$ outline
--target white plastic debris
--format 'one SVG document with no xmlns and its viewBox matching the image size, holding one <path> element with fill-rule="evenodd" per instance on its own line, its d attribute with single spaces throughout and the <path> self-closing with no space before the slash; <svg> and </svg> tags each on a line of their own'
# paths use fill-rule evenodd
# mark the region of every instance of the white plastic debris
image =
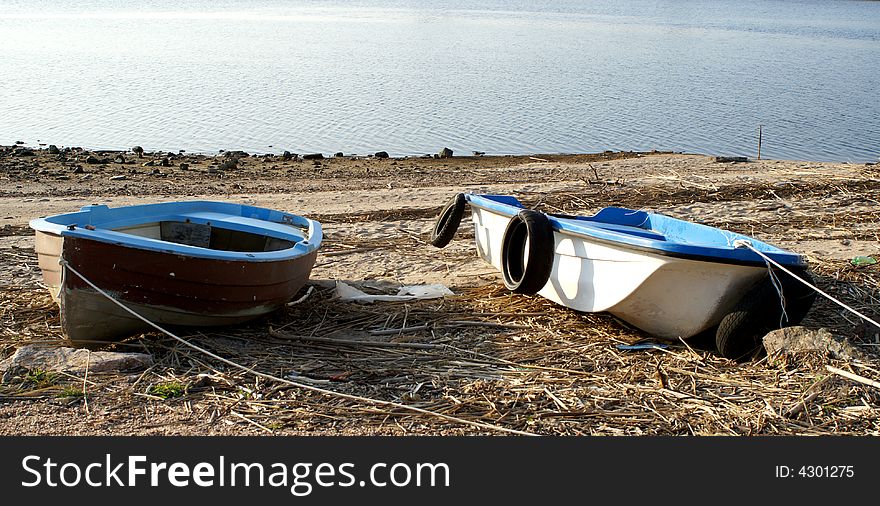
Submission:
<svg viewBox="0 0 880 506">
<path fill-rule="evenodd" d="M 404 301 L 420 299 L 433 299 L 440 298 L 447 295 L 455 295 L 452 291 L 444 285 L 440 284 L 420 285 L 416 285 L 404 286 L 400 288 L 397 295 L 370 295 L 341 281 L 337 281 L 336 286 L 336 296 L 343 300 L 349 300 L 358 302 L 369 303 L 377 301 Z"/>
</svg>

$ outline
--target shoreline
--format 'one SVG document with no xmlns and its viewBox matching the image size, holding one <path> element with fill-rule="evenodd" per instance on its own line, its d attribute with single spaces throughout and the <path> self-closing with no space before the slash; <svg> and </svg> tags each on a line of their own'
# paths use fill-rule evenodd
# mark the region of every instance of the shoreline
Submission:
<svg viewBox="0 0 880 506">
<path fill-rule="evenodd" d="M 175 150 L 164 149 L 144 150 L 144 155 L 163 156 L 223 157 L 226 153 L 245 153 L 251 157 L 281 157 L 286 151 L 299 156 L 308 155 L 320 155 L 327 159 L 335 158 L 338 153 L 342 153 L 341 158 L 352 159 L 372 159 L 378 153 L 386 153 L 389 159 L 405 160 L 437 157 L 438 153 L 446 148 L 441 148 L 433 152 L 426 151 L 407 153 L 390 151 L 383 149 L 371 152 L 357 153 L 330 150 L 326 151 L 305 151 L 267 146 L 268 150 L 247 150 L 243 148 L 223 148 L 207 151 L 179 149 Z M 453 158 L 492 157 L 501 158 L 542 157 L 568 157 L 602 155 L 607 153 L 622 154 L 672 154 L 738 158 L 746 158 L 750 161 L 759 161 L 752 153 L 748 155 L 705 151 L 689 151 L 678 149 L 652 149 L 648 150 L 626 149 L 607 149 L 600 151 L 562 151 L 506 152 L 464 151 L 453 150 Z M 54 146 L 60 151 L 70 151 L 108 156 L 131 154 L 133 148 L 113 148 L 77 145 L 59 145 Z M 845 159 L 779 158 L 770 158 L 763 156 L 760 160 L 777 160 L 781 161 L 838 164 L 866 164 L 870 165 L 880 163 L 880 153 L 873 159 Z M 38 141 L 35 145 L 21 140 L 10 144 L 0 143 L 0 151 L 22 148 L 34 151 L 48 151 L 53 144 Z M 755 151 L 751 148 L 737 152 Z"/>
</svg>

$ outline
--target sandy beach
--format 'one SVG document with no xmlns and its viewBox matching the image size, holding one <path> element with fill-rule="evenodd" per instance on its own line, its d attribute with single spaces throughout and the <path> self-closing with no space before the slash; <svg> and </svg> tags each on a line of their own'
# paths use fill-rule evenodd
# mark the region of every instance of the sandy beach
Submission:
<svg viewBox="0 0 880 506">
<path fill-rule="evenodd" d="M 97 152 L 0 147 L 0 361 L 28 343 L 62 344 L 58 310 L 40 281 L 29 220 L 98 203 L 114 206 L 184 199 L 224 200 L 275 208 L 319 219 L 326 236 L 312 275 L 311 294 L 300 303 L 244 326 L 187 334 L 187 338 L 217 353 L 269 374 L 291 377 L 330 390 L 413 406 L 445 418 L 344 399 L 261 380 L 200 355 L 158 333 L 145 333 L 113 348 L 151 354 L 153 366 L 135 373 L 53 374 L 49 379 L 19 376 L 0 385 L 0 434 L 476 434 L 505 433 L 456 422 L 452 417 L 521 432 L 574 435 L 681 435 L 880 434 L 880 389 L 829 372 L 829 366 L 880 382 L 880 336 L 832 303 L 819 298 L 803 325 L 811 329 L 825 328 L 860 351 L 858 360 L 817 353 L 739 363 L 720 358 L 697 343 L 672 343 L 664 350 L 621 351 L 616 345 L 655 340 L 608 315 L 576 313 L 539 298 L 507 293 L 496 270 L 478 258 L 466 220 L 450 246 L 440 251 L 427 243 L 436 215 L 448 198 L 460 191 L 510 194 L 543 211 L 588 214 L 610 205 L 649 210 L 742 233 L 805 255 L 819 288 L 874 318 L 878 316 L 878 266 L 852 266 L 853 257 L 880 254 L 880 169 L 877 165 L 774 160 L 722 163 L 711 156 L 674 153 L 604 152 L 599 154 L 425 158 L 328 157 L 314 161 L 276 155 Z M 394 293 L 401 285 L 443 283 L 457 295 L 440 300 L 363 305 L 332 298 L 336 280 L 373 293 Z M 178 386 L 173 396 L 159 395 L 156 385 Z M 393 332 L 411 326 L 422 330 Z"/>
</svg>

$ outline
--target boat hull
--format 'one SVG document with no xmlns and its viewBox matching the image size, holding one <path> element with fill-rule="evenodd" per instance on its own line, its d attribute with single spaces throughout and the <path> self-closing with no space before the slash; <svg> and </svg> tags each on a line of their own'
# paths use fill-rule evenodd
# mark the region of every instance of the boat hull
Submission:
<svg viewBox="0 0 880 506">
<path fill-rule="evenodd" d="M 552 270 L 548 281 L 537 294 L 577 311 L 594 312 L 605 311 L 655 336 L 668 339 L 688 338 L 717 325 L 746 291 L 760 281 L 767 271 L 766 267 L 728 263 L 703 261 L 642 251 L 561 231 L 554 230 L 554 253 Z M 471 204 L 471 209 L 478 255 L 497 269 L 502 270 L 502 245 L 505 229 L 512 218 Z"/>
<path fill-rule="evenodd" d="M 114 244 L 74 237 L 59 237 L 58 241 L 42 240 L 43 245 L 54 244 L 59 250 L 55 255 L 49 246 L 40 253 L 41 262 L 52 266 L 52 258 L 61 259 L 58 277 L 53 269 L 43 270 L 44 279 L 60 305 L 62 329 L 69 341 L 81 346 L 95 346 L 153 329 L 150 325 L 132 315 L 93 288 L 66 266 L 70 266 L 110 296 L 153 323 L 171 326 L 217 326 L 241 323 L 265 315 L 282 307 L 307 282 L 318 251 L 292 258 L 265 262 L 256 262 L 195 258 L 177 254 L 134 249 L 121 244 Z M 56 276 L 59 280 L 58 286 L 51 286 Z"/>
</svg>

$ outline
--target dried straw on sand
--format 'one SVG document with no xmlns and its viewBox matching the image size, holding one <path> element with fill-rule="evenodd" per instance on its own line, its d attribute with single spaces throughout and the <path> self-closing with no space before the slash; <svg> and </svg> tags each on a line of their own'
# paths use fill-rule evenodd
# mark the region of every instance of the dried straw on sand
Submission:
<svg viewBox="0 0 880 506">
<path fill-rule="evenodd" d="M 190 341 L 255 370 L 342 393 L 410 405 L 447 416 L 538 434 L 877 434 L 880 426 L 877 410 L 880 390 L 829 373 L 820 365 L 834 365 L 866 376 L 880 377 L 875 363 L 843 363 L 823 357 L 791 361 L 730 362 L 684 343 L 652 351 L 619 351 L 615 345 L 638 342 L 647 338 L 605 315 L 577 314 L 539 298 L 514 295 L 496 286 L 485 286 L 445 300 L 365 305 L 333 299 L 331 288 L 319 288 L 303 302 L 261 324 L 187 336 Z M 264 431 L 306 430 L 333 433 L 354 425 L 366 432 L 454 434 L 492 432 L 430 416 L 332 397 L 257 378 L 206 357 L 157 333 L 127 344 L 152 352 L 157 364 L 125 387 L 93 375 L 94 391 L 123 399 L 135 394 L 149 397 L 150 385 L 176 383 L 185 386 L 185 400 L 198 418 L 233 418 Z M 12 335 L 49 340 L 58 334 L 51 301 L 22 289 L 4 291 L 3 329 L 7 346 Z M 875 300 L 854 282 L 822 275 L 822 288 L 858 306 L 876 307 Z M 820 301 L 811 317 L 838 329 L 850 326 L 839 310 Z M 32 395 L 36 392 L 13 393 L 8 386 L 4 395 Z"/>
<path fill-rule="evenodd" d="M 0 402 L 58 407 L 68 420 L 86 417 L 96 427 L 113 426 L 121 412 L 143 414 L 131 432 L 213 433 L 217 426 L 231 427 L 232 433 L 315 434 L 459 434 L 496 433 L 485 426 L 546 435 L 728 435 L 831 434 L 880 435 L 880 390 L 869 382 L 880 380 L 880 340 L 875 332 L 829 301 L 819 298 L 803 325 L 824 328 L 852 340 L 867 358 L 845 362 L 819 353 L 761 358 L 739 364 L 716 356 L 696 343 L 670 343 L 667 348 L 625 352 L 616 346 L 653 340 L 606 314 L 579 314 L 542 299 L 508 293 L 494 277 L 477 272 L 454 287 L 458 295 L 441 300 L 363 305 L 334 298 L 332 286 L 316 282 L 306 299 L 264 319 L 244 326 L 186 335 L 186 340 L 258 372 L 345 394 L 382 401 L 376 404 L 307 390 L 249 374 L 195 351 L 160 333 L 148 333 L 115 346 L 120 350 L 146 351 L 154 357 L 154 366 L 136 375 L 61 376 L 49 386 L 23 380 L 0 385 Z M 826 170 L 795 180 L 787 173 L 751 180 L 739 173 L 710 178 L 695 170 L 685 176 L 664 167 L 640 182 L 603 175 L 621 173 L 632 179 L 637 162 L 622 160 L 618 172 L 583 164 L 534 175 L 554 188 L 523 185 L 516 193 L 528 204 L 550 212 L 590 212 L 607 205 L 648 208 L 786 244 L 820 238 L 833 245 L 840 240 L 876 242 L 880 181 L 871 172 L 845 175 Z M 315 213 L 326 225 L 327 241 L 318 262 L 319 279 L 332 279 L 360 265 L 361 289 L 391 292 L 395 282 L 361 266 L 364 262 L 402 265 L 431 255 L 464 265 L 474 261 L 471 234 L 463 229 L 452 246 L 440 253 L 426 246 L 425 233 L 442 200 L 421 208 Z M 57 308 L 36 281 L 35 257 L 30 249 L 0 250 L 0 265 L 14 280 L 0 287 L 0 359 L 22 343 L 60 341 Z M 877 266 L 856 268 L 840 255 L 808 256 L 818 287 L 874 319 L 880 312 Z M 382 234 L 361 234 L 365 226 L 384 227 Z M 657 165 L 683 163 L 677 158 L 658 158 Z M 869 380 L 866 384 L 844 376 L 837 369 Z M 394 405 L 411 406 L 428 413 L 417 413 Z M 416 228 L 391 225 L 403 219 Z M 172 385 L 172 395 L 156 387 Z M 71 395 L 71 389 L 81 389 L 86 396 Z"/>
</svg>

